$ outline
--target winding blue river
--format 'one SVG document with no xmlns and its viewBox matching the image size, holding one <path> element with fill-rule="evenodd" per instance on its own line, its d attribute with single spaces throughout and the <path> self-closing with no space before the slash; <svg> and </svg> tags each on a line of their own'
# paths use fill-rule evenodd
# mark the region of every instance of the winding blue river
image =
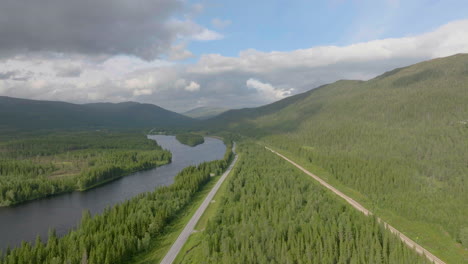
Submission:
<svg viewBox="0 0 468 264">
<path fill-rule="evenodd" d="M 6 249 L 8 245 L 17 246 L 23 241 L 34 241 L 38 234 L 45 240 L 49 229 L 54 228 L 59 236 L 65 234 L 71 229 L 75 227 L 81 218 L 83 210 L 88 209 L 93 214 L 101 212 L 107 207 L 123 201 L 143 192 L 153 191 L 156 187 L 171 184 L 179 171 L 190 165 L 195 165 L 207 161 L 222 159 L 226 148 L 222 141 L 212 138 L 205 138 L 205 143 L 194 147 L 185 146 L 179 143 L 174 136 L 155 135 L 148 138 L 156 140 L 158 144 L 172 153 L 172 163 L 153 169 L 136 173 L 121 178 L 117 180 L 85 192 L 75 192 L 33 201 L 12 207 L 0 208 L 0 249 Z"/>
</svg>

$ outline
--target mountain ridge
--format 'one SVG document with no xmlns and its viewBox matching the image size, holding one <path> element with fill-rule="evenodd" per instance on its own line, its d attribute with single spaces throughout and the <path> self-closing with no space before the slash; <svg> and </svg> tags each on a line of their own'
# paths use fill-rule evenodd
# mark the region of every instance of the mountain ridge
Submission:
<svg viewBox="0 0 468 264">
<path fill-rule="evenodd" d="M 219 115 L 229 110 L 230 109 L 219 107 L 197 107 L 195 108 L 182 113 L 180 113 L 184 115 L 195 119 L 203 120 L 211 118 Z"/>
<path fill-rule="evenodd" d="M 134 102 L 104 103 L 77 104 L 58 101 L 48 101 L 24 99 L 4 96 L 0 96 L 0 117 L 3 121 L 0 127 L 11 129 L 53 129 L 76 128 L 98 128 L 102 127 L 117 128 L 139 128 L 158 127 L 163 128 L 184 127 L 193 123 L 193 119 L 151 104 L 145 104 Z"/>
</svg>

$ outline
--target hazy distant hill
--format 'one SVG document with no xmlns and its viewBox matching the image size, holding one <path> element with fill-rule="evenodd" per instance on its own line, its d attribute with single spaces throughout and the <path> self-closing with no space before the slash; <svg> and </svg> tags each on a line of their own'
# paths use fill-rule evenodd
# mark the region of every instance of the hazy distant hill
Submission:
<svg viewBox="0 0 468 264">
<path fill-rule="evenodd" d="M 63 102 L 30 100 L 0 96 L 0 129 L 14 130 L 17 129 L 56 129 L 79 128 L 97 128 L 101 127 L 118 128 L 140 128 L 157 127 L 166 128 L 186 126 L 192 123 L 194 119 L 164 109 L 155 105 L 147 104 L 142 104 L 134 102 L 114 103 L 75 104 Z"/>
<path fill-rule="evenodd" d="M 228 111 L 205 122 L 205 126 L 216 130 L 229 129 L 234 132 L 257 138 L 319 172 L 330 181 L 345 186 L 355 198 L 374 207 L 404 231 L 418 238 L 421 243 L 450 261 L 446 263 L 461 263 L 468 255 L 457 242 L 465 242 L 468 249 L 468 113 L 468 54 L 461 54 L 444 58 L 436 59 L 393 70 L 367 81 L 340 81 L 262 107 Z"/>
<path fill-rule="evenodd" d="M 197 119 L 202 120 L 214 117 L 222 113 L 227 111 L 229 109 L 217 107 L 198 107 L 183 113 L 182 114 L 189 117 Z"/>
</svg>

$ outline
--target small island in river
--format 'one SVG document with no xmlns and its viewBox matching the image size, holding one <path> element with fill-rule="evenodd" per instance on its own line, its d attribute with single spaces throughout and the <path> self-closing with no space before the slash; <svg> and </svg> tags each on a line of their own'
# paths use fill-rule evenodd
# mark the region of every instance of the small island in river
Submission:
<svg viewBox="0 0 468 264">
<path fill-rule="evenodd" d="M 178 134 L 176 135 L 176 139 L 182 144 L 184 144 L 193 147 L 204 143 L 204 137 L 200 135 L 191 133 L 181 133 L 183 134 Z"/>
</svg>

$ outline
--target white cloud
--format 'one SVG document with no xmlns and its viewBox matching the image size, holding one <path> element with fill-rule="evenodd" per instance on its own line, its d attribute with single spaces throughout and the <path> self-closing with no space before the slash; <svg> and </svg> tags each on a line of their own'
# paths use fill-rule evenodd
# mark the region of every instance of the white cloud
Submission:
<svg viewBox="0 0 468 264">
<path fill-rule="evenodd" d="M 149 61 L 133 56 L 98 57 L 74 54 L 32 53 L 0 59 L 0 94 L 10 96 L 37 99 L 60 100 L 75 102 L 109 101 L 115 102 L 132 100 L 156 104 L 169 109 L 181 111 L 195 107 L 199 101 L 206 105 L 222 105 L 230 108 L 252 106 L 267 103 L 341 79 L 368 79 L 389 70 L 433 58 L 468 52 L 468 20 L 461 20 L 445 25 L 425 34 L 408 37 L 376 40 L 344 46 L 323 46 L 285 52 L 264 52 L 251 49 L 242 51 L 235 57 L 228 57 L 217 54 L 205 54 L 194 64 L 182 64 L 161 60 Z M 192 39 L 204 30 L 189 21 L 180 21 L 170 23 Z M 79 77 L 76 71 L 74 77 L 60 76 L 59 70 L 73 68 L 81 70 Z M 181 52 L 178 56 L 183 57 L 186 41 L 182 40 L 174 50 Z"/>
<path fill-rule="evenodd" d="M 268 83 L 264 83 L 258 80 L 251 78 L 246 81 L 246 86 L 249 88 L 255 89 L 259 93 L 260 93 L 263 98 L 267 100 L 264 101 L 272 101 L 282 99 L 292 94 L 293 89 L 282 89 L 276 88 L 270 84 Z"/>
<path fill-rule="evenodd" d="M 206 29 L 203 29 L 202 31 L 195 35 L 193 37 L 194 40 L 203 41 L 207 41 L 223 39 L 224 37 L 223 35 L 214 31 Z"/>
<path fill-rule="evenodd" d="M 141 89 L 139 90 L 134 90 L 133 93 L 134 96 L 147 95 L 148 95 L 152 94 L 152 90 L 150 89 Z"/>
<path fill-rule="evenodd" d="M 224 20 L 217 18 L 213 18 L 211 22 L 214 27 L 220 29 L 222 29 L 230 25 L 231 25 L 232 22 L 229 20 Z"/>
<path fill-rule="evenodd" d="M 186 39 L 200 41 L 209 41 L 222 39 L 224 36 L 221 34 L 201 26 L 190 20 L 179 20 L 174 19 L 170 23 L 171 30 L 175 32 L 179 32 L 179 39 Z"/>
<path fill-rule="evenodd" d="M 174 87 L 180 89 L 185 89 L 185 88 L 187 85 L 187 83 L 185 79 L 179 79 L 174 82 Z"/>
<path fill-rule="evenodd" d="M 361 64 L 370 61 L 394 59 L 428 59 L 457 53 L 468 52 L 468 20 L 462 20 L 445 25 L 432 32 L 417 36 L 400 38 L 392 38 L 359 43 L 346 46 L 322 46 L 285 52 L 263 52 L 252 49 L 241 51 L 238 57 L 225 57 L 218 54 L 208 54 L 201 57 L 198 63 L 189 68 L 191 73 L 207 74 L 220 73 L 234 70 L 247 72 L 262 73 L 285 69 L 302 68 L 317 68 L 346 63 L 357 63 Z"/>
<path fill-rule="evenodd" d="M 185 87 L 185 90 L 192 92 L 195 92 L 200 90 L 200 85 L 197 83 L 193 81 L 191 81 L 190 84 Z"/>
<path fill-rule="evenodd" d="M 171 49 L 169 53 L 169 59 L 174 61 L 183 60 L 193 57 L 194 57 L 193 53 L 186 49 L 186 44 L 179 44 L 171 47 Z"/>
</svg>

